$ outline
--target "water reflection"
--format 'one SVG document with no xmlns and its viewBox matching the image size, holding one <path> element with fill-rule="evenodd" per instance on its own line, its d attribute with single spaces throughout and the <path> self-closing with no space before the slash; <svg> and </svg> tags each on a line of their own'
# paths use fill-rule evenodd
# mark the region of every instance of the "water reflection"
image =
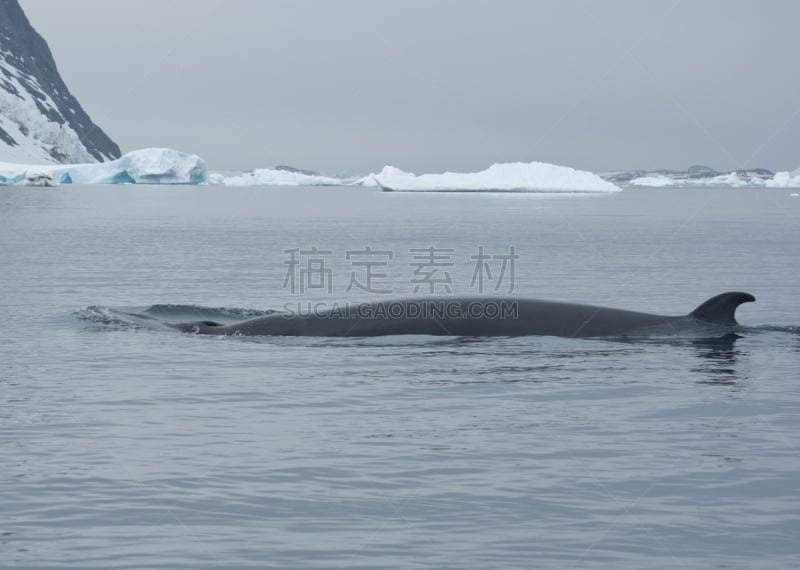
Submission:
<svg viewBox="0 0 800 570">
<path fill-rule="evenodd" d="M 742 354 L 735 346 L 738 339 L 743 337 L 737 334 L 733 333 L 717 338 L 696 339 L 691 342 L 696 354 L 700 359 L 700 364 L 690 370 L 704 376 L 696 382 L 701 384 L 736 385 L 740 379 L 737 372 L 737 360 Z"/>
</svg>

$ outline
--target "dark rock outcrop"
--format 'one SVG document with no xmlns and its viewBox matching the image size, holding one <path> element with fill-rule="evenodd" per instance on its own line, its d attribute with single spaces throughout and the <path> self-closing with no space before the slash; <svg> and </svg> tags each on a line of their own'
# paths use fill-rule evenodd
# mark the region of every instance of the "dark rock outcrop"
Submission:
<svg viewBox="0 0 800 570">
<path fill-rule="evenodd" d="M 49 121 L 73 131 L 91 157 L 100 162 L 120 157 L 120 149 L 91 119 L 68 89 L 61 77 L 47 43 L 30 24 L 17 0 L 0 0 L 0 91 L 8 106 L 18 102 L 9 96 L 32 102 L 40 114 Z M 16 138 L 29 137 L 38 141 L 36 132 L 20 118 L 5 117 L 15 121 L 15 132 L 4 130 L 0 123 L 0 145 L 16 146 L 23 143 Z M 69 144 L 60 144 L 54 140 L 44 140 L 40 146 L 57 162 L 73 162 L 77 159 Z M 25 118 L 32 115 L 26 108 Z"/>
</svg>

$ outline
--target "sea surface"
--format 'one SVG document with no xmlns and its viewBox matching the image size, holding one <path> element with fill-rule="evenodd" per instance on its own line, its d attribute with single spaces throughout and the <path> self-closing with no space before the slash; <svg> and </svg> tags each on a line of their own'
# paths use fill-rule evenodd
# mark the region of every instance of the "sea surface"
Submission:
<svg viewBox="0 0 800 570">
<path fill-rule="evenodd" d="M 800 201 L 790 190 L 711 188 L 632 189 L 601 196 L 389 194 L 366 188 L 66 187 L 0 189 L 0 568 L 459 568 L 727 568 L 798 568 L 800 552 Z M 739 290 L 753 293 L 758 302 L 741 306 L 736 316 L 744 326 L 736 338 L 665 337 L 633 342 L 610 339 L 403 337 L 343 339 L 209 337 L 177 332 L 168 323 L 204 319 L 229 322 L 278 310 L 326 303 L 431 294 L 513 295 L 597 304 L 664 314 L 685 314 L 716 293 Z"/>
</svg>

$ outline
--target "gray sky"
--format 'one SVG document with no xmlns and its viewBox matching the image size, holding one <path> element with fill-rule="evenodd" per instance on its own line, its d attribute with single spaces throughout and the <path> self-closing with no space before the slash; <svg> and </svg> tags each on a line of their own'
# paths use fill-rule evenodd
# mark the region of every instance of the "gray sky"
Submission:
<svg viewBox="0 0 800 570">
<path fill-rule="evenodd" d="M 242 169 L 287 164 L 333 173 L 343 170 L 376 170 L 388 162 L 410 171 L 481 170 L 493 162 L 540 160 L 593 170 L 644 168 L 682 168 L 699 162 L 719 169 L 761 166 L 780 170 L 800 167 L 800 48 L 797 37 L 800 3 L 793 0 L 729 1 L 719 0 L 647 1 L 365 0 L 361 1 L 251 0 L 20 0 L 32 24 L 48 41 L 66 83 L 95 121 L 126 151 L 149 146 L 167 146 L 201 154 L 213 169 Z"/>
</svg>

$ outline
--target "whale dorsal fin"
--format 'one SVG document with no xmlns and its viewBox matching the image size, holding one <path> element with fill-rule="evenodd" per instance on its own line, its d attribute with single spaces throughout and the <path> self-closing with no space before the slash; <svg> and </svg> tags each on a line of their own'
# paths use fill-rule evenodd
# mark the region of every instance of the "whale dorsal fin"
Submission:
<svg viewBox="0 0 800 570">
<path fill-rule="evenodd" d="M 756 298 L 752 295 L 744 292 L 726 292 L 713 297 L 709 299 L 696 308 L 690 315 L 696 318 L 708 322 L 726 324 L 738 324 L 735 318 L 735 311 L 740 304 L 747 302 L 754 302 Z"/>
</svg>

